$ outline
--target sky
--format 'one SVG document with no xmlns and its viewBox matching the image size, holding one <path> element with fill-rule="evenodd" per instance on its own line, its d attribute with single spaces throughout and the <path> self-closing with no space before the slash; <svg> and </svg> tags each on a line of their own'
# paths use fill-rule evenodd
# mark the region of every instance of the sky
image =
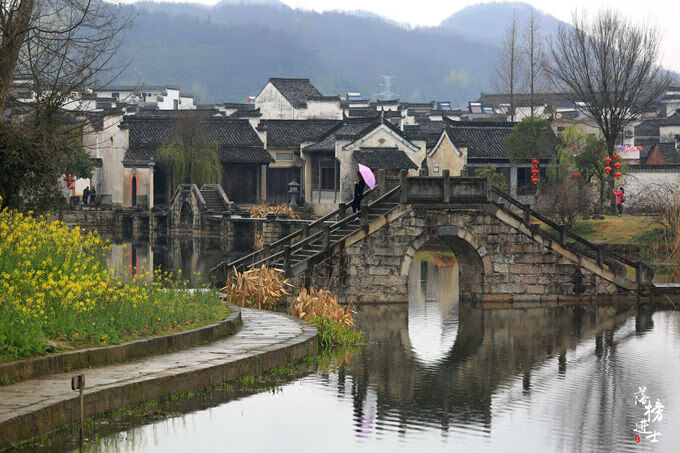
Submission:
<svg viewBox="0 0 680 453">
<path fill-rule="evenodd" d="M 616 9 L 634 21 L 645 22 L 651 27 L 658 28 L 661 33 L 663 41 L 662 46 L 663 64 L 668 68 L 680 72 L 680 27 L 677 22 L 680 15 L 680 0 L 620 0 L 616 1 L 594 0 L 523 0 L 527 3 L 564 21 L 569 21 L 575 8 L 587 11 L 594 11 L 605 6 Z M 480 3 L 487 3 L 491 0 L 280 0 L 291 7 L 317 11 L 340 10 L 346 11 L 363 10 L 372 12 L 401 23 L 413 26 L 434 26 L 450 15 L 467 6 Z M 216 4 L 220 0 L 169 0 L 174 1 L 193 2 L 205 4 Z M 122 0 L 128 4 L 136 0 Z"/>
</svg>

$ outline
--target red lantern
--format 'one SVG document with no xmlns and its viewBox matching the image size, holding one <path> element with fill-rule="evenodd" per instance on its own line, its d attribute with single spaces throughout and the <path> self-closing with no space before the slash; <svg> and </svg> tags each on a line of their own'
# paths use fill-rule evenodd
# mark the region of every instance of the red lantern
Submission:
<svg viewBox="0 0 680 453">
<path fill-rule="evenodd" d="M 531 161 L 532 165 L 538 165 L 539 163 L 539 162 L 536 158 L 532 158 Z"/>
<path fill-rule="evenodd" d="M 539 174 L 539 169 L 534 167 L 534 168 L 531 169 L 531 173 L 532 175 L 536 175 Z"/>
<path fill-rule="evenodd" d="M 622 175 L 622 173 L 621 172 L 618 172 L 614 173 L 614 176 L 618 177 L 617 178 L 617 179 L 621 177 Z"/>
<path fill-rule="evenodd" d="M 75 186 L 73 185 L 69 185 L 68 188 L 70 190 L 74 190 L 75 188 Z"/>
<path fill-rule="evenodd" d="M 69 178 L 68 182 L 70 183 L 74 183 L 75 181 L 75 179 L 71 177 L 72 178 Z"/>
<path fill-rule="evenodd" d="M 606 173 L 607 172 L 608 173 L 612 171 L 612 168 L 608 166 L 607 165 L 604 169 Z"/>
<path fill-rule="evenodd" d="M 621 163 L 617 162 L 613 165 L 617 170 L 621 167 Z"/>
<path fill-rule="evenodd" d="M 619 160 L 621 156 L 619 155 L 621 154 L 616 154 L 613 156 L 615 160 Z"/>
<path fill-rule="evenodd" d="M 603 160 L 608 164 L 612 162 L 612 158 L 608 157 L 607 157 Z"/>
<path fill-rule="evenodd" d="M 642 151 L 643 149 L 643 147 L 642 146 L 638 146 L 637 149 L 638 151 Z"/>
<path fill-rule="evenodd" d="M 575 172 L 575 173 L 572 174 L 572 178 L 576 179 L 580 178 L 581 175 L 580 174 Z"/>
</svg>

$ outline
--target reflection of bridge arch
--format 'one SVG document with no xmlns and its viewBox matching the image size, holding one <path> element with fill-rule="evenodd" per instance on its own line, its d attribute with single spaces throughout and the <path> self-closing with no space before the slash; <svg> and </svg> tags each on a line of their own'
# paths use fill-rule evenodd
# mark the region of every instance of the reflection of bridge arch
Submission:
<svg viewBox="0 0 680 453">
<path fill-rule="evenodd" d="M 461 295 L 476 294 L 482 294 L 484 289 L 484 275 L 493 272 L 493 267 L 491 261 L 485 249 L 475 235 L 465 228 L 457 226 L 441 226 L 436 228 L 425 230 L 411 241 L 401 262 L 401 276 L 408 275 L 411 264 L 415 255 L 419 249 L 431 240 L 438 238 L 455 254 L 459 264 L 459 273 L 460 291 Z"/>
</svg>

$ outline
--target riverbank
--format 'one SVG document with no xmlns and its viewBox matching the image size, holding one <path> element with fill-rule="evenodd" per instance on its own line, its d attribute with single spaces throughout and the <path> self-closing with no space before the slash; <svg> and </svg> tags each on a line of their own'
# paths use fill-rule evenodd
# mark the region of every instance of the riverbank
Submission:
<svg viewBox="0 0 680 453">
<path fill-rule="evenodd" d="M 188 292 L 188 281 L 182 279 L 180 274 L 173 275 L 153 268 L 152 263 L 130 259 L 137 274 L 130 275 L 110 267 L 107 257 L 110 246 L 95 233 L 84 234 L 79 228 L 70 229 L 60 221 L 4 209 L 0 213 L 0 363 L 85 347 L 104 346 L 186 330 L 217 322 L 229 316 L 229 309 L 220 302 L 216 292 Z"/>
<path fill-rule="evenodd" d="M 282 314 L 242 308 L 243 327 L 237 334 L 216 342 L 182 351 L 153 357 L 130 363 L 70 372 L 25 381 L 17 384 L 0 387 L 0 432 L 4 433 L 0 441 L 0 449 L 9 447 L 14 443 L 47 433 L 59 427 L 79 420 L 79 399 L 70 387 L 71 375 L 85 374 L 84 411 L 86 417 L 147 401 L 201 389 L 246 375 L 262 373 L 266 370 L 317 353 L 316 329 L 304 322 Z"/>
</svg>

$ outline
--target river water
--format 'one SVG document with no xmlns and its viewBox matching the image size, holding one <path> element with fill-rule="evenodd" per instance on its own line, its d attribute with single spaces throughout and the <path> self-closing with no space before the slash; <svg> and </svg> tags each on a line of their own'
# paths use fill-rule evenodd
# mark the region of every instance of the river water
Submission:
<svg viewBox="0 0 680 453">
<path fill-rule="evenodd" d="M 680 312 L 589 305 L 523 309 L 482 309 L 458 300 L 458 266 L 451 255 L 432 251 L 419 253 L 411 268 L 409 304 L 358 306 L 358 325 L 371 339 L 369 346 L 348 355 L 336 368 L 309 371 L 271 391 L 262 391 L 106 436 L 88 445 L 88 450 L 107 452 L 140 451 L 177 452 L 202 451 L 275 452 L 419 451 L 570 452 L 680 451 L 680 324 Z M 635 400 L 641 386 L 653 405 L 658 401 L 664 408 L 653 412 L 644 431 L 658 432 L 656 444 L 643 433 L 636 444 L 634 431 L 646 417 L 643 405 Z"/>
</svg>

